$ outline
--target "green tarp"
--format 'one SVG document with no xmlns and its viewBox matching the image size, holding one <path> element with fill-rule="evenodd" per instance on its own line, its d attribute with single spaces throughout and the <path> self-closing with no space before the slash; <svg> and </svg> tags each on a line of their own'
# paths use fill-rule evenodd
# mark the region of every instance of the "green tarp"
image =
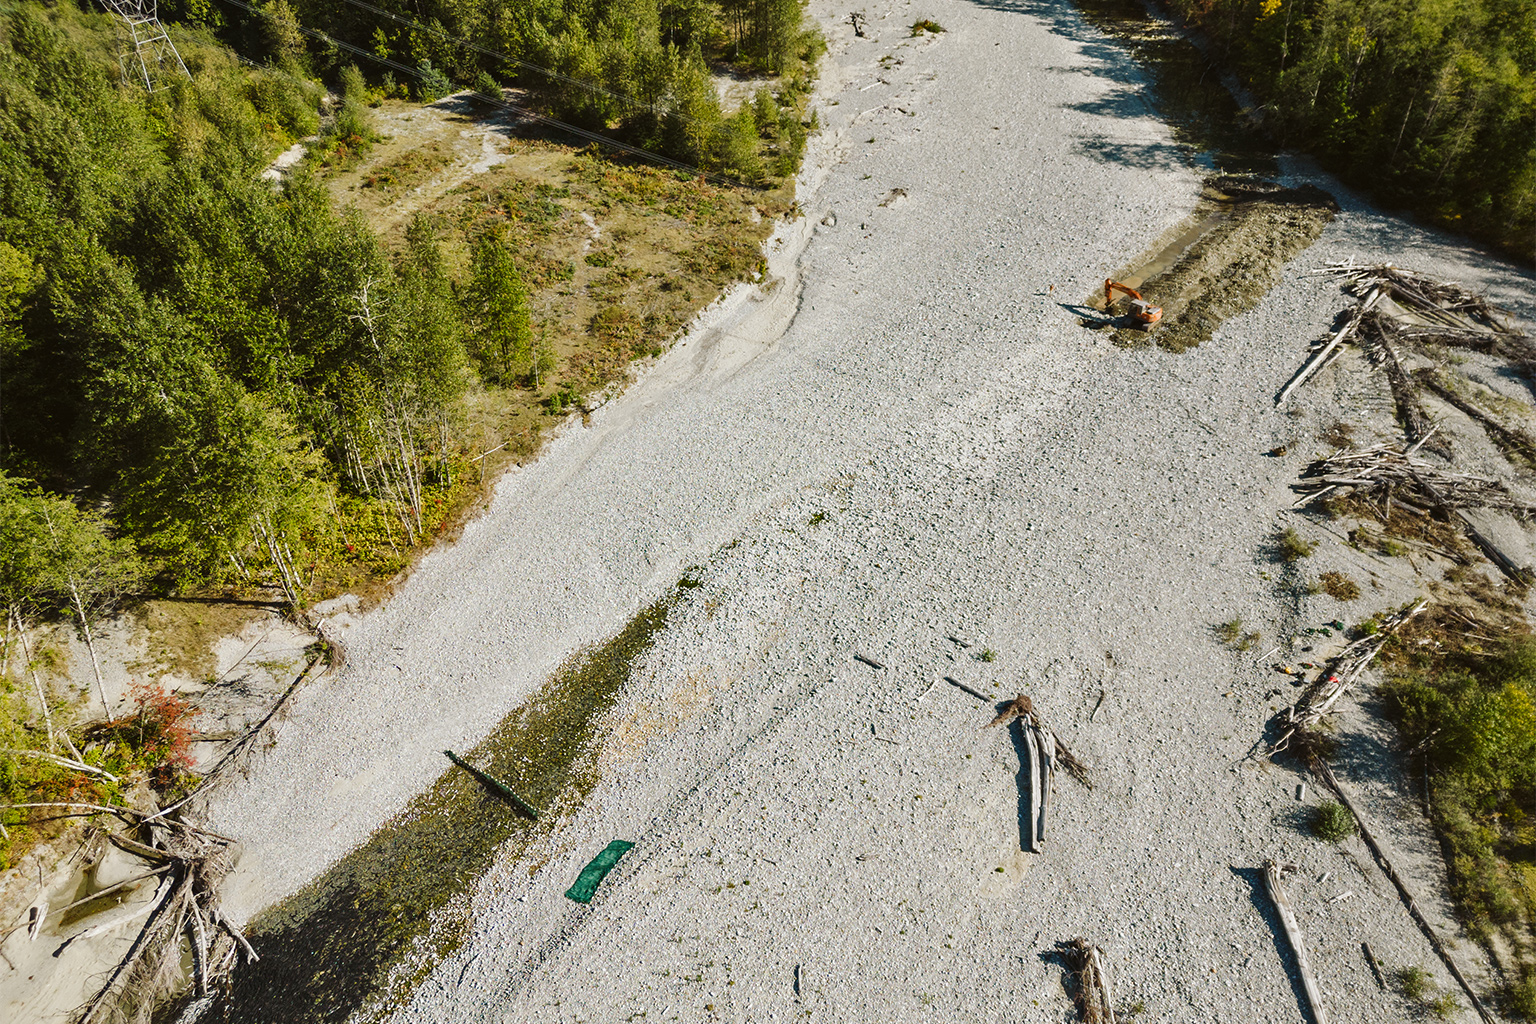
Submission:
<svg viewBox="0 0 1536 1024">
<path fill-rule="evenodd" d="M 635 844 L 621 840 L 614 840 L 590 862 L 583 869 L 575 882 L 564 894 L 571 900 L 585 904 L 590 902 L 598 886 L 619 860 Z"/>
</svg>

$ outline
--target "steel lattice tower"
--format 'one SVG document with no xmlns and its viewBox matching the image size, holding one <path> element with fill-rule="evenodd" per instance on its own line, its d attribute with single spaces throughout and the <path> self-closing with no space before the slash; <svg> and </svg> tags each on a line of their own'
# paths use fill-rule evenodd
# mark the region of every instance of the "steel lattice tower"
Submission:
<svg viewBox="0 0 1536 1024">
<path fill-rule="evenodd" d="M 105 7 L 127 23 L 133 48 L 120 54 L 120 62 L 125 80 L 131 77 L 130 60 L 136 65 L 136 70 L 147 90 L 154 91 L 161 68 L 168 63 L 190 81 L 191 75 L 157 15 L 157 0 L 102 0 Z"/>
</svg>

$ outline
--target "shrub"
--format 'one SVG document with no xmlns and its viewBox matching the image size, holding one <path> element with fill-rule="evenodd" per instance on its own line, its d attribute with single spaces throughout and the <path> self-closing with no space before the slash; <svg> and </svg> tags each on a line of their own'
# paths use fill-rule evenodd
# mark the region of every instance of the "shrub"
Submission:
<svg viewBox="0 0 1536 1024">
<path fill-rule="evenodd" d="M 1358 599 L 1361 593 L 1357 583 L 1347 575 L 1339 572 L 1331 571 L 1320 574 L 1319 581 L 1322 590 L 1335 599 L 1341 601 L 1350 601 Z"/>
<path fill-rule="evenodd" d="M 1437 1019 L 1444 1020 L 1450 1019 L 1455 1012 L 1460 1008 L 1457 1000 L 1451 992 L 1442 992 L 1437 995 L 1424 1001 L 1424 1005 L 1427 1011 Z"/>
<path fill-rule="evenodd" d="M 921 19 L 913 23 L 910 35 L 914 37 L 927 33 L 938 34 L 946 31 L 943 26 L 929 19 Z"/>
<path fill-rule="evenodd" d="M 763 137 L 776 137 L 779 124 L 779 109 L 771 91 L 765 86 L 759 88 L 755 93 L 752 104 L 752 110 L 755 124 L 758 131 Z"/>
<path fill-rule="evenodd" d="M 1314 834 L 1324 840 L 1331 842 L 1339 842 L 1353 835 L 1355 831 L 1355 822 L 1349 810 L 1340 803 L 1329 801 L 1314 808 L 1312 826 Z"/>
<path fill-rule="evenodd" d="M 344 98 L 364 102 L 368 101 L 369 93 L 365 79 L 355 64 L 349 64 L 341 70 L 339 77 L 339 93 Z"/>
<path fill-rule="evenodd" d="M 1315 544 L 1306 540 L 1292 527 L 1287 527 L 1280 536 L 1279 543 L 1279 549 L 1282 559 L 1287 562 L 1292 562 L 1311 555 L 1315 549 Z"/>
<path fill-rule="evenodd" d="M 1243 621 L 1239 616 L 1228 622 L 1222 623 L 1215 627 L 1218 638 L 1224 643 L 1232 647 L 1236 650 L 1246 652 L 1260 642 L 1261 634 L 1256 631 L 1245 632 Z"/>
<path fill-rule="evenodd" d="M 448 95 L 454 91 L 453 84 L 444 73 L 434 68 L 429 60 L 423 59 L 420 65 L 419 85 L 417 86 L 419 98 L 425 102 L 431 102 Z"/>
<path fill-rule="evenodd" d="M 1536 974 L 1512 983 L 1509 988 L 1507 997 L 1510 1010 L 1517 1016 L 1530 1020 L 1536 1020 Z"/>
<path fill-rule="evenodd" d="M 192 732 L 191 720 L 195 713 L 190 704 L 155 682 L 140 680 L 130 686 L 129 697 L 134 707 L 132 713 L 98 726 L 92 737 L 113 741 L 117 752 L 109 757 L 109 765 L 121 775 L 142 770 L 156 788 L 164 792 L 173 790 L 185 779 L 194 765 L 191 755 Z"/>
<path fill-rule="evenodd" d="M 1399 985 L 1405 996 L 1416 1001 L 1422 1000 L 1430 990 L 1432 983 L 1428 973 L 1421 967 L 1414 965 L 1402 968 L 1398 971 L 1397 978 Z"/>
</svg>

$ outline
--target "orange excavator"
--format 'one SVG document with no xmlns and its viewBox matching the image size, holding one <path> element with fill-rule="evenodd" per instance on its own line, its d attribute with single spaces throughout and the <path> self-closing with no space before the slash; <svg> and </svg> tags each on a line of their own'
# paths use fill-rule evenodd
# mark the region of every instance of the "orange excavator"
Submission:
<svg viewBox="0 0 1536 1024">
<path fill-rule="evenodd" d="M 1106 278 L 1104 287 L 1106 312 L 1111 312 L 1115 291 L 1121 291 L 1130 298 L 1130 317 L 1140 324 L 1149 327 L 1161 320 L 1163 312 L 1161 308 L 1144 300 L 1140 293 L 1127 285 Z"/>
</svg>

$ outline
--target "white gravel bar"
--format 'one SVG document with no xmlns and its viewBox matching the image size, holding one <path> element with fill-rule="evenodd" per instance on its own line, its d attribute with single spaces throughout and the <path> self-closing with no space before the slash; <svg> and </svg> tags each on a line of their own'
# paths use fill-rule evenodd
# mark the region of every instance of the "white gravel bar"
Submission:
<svg viewBox="0 0 1536 1024">
<path fill-rule="evenodd" d="M 475 935 L 394 1014 L 397 1021 L 1060 1021 L 1072 1018 L 1061 968 L 1040 956 L 1079 934 L 1104 947 L 1116 995 L 1144 1021 L 1298 1022 L 1305 1017 L 1258 870 L 1267 856 L 1300 864 L 1288 886 L 1334 1022 L 1404 1020 L 1404 1004 L 1378 989 L 1359 951 L 1364 939 L 1389 966 L 1439 966 L 1360 844 L 1326 845 L 1298 831 L 1295 774 L 1243 760 L 1291 683 L 1217 643 L 1212 625 L 1240 615 L 1270 643 L 1295 607 L 1262 578 L 1295 474 L 1317 447 L 1309 420 L 1275 412 L 1272 399 L 1341 305 L 1336 284 L 1301 272 L 1334 257 L 1389 260 L 1461 281 L 1536 321 L 1531 274 L 1370 208 L 1322 176 L 1345 210 L 1259 307 L 1186 355 L 1113 348 L 1056 303 L 1078 301 L 1194 207 L 1201 179 L 1144 100 L 1140 70 L 1065 3 L 944 0 L 866 7 L 869 38 L 854 38 L 844 7 L 812 3 L 831 41 L 801 200 L 805 214 L 772 242 L 773 287 L 737 290 L 625 394 L 564 431 L 537 462 L 505 477 L 487 514 L 426 560 L 392 600 L 347 626 L 348 669 L 299 694 L 274 747 L 216 809 L 209 826 L 245 844 L 229 899 L 238 920 L 293 892 L 357 844 L 445 769 L 440 750 L 472 745 L 581 645 L 606 638 L 698 562 L 706 572 L 615 715 L 603 781 L 585 807 L 524 864 L 500 864 L 474 894 Z M 1022 689 L 1095 777 L 1091 794 L 1059 772 L 1044 854 L 1019 853 L 1017 754 L 1005 729 L 982 730 L 996 709 L 935 678 L 946 675 L 1006 698 Z M 586 908 L 562 898 L 581 866 L 613 837 L 637 842 Z M 1411 596 L 1414 582 L 1385 577 L 1353 616 Z M 1395 839 L 1390 778 L 1359 781 Z M 944 35 L 908 38 L 915 18 L 938 20 Z M 1432 865 L 1422 902 L 1445 913 Z M 1330 369 L 1300 404 L 1329 402 Z"/>
</svg>

